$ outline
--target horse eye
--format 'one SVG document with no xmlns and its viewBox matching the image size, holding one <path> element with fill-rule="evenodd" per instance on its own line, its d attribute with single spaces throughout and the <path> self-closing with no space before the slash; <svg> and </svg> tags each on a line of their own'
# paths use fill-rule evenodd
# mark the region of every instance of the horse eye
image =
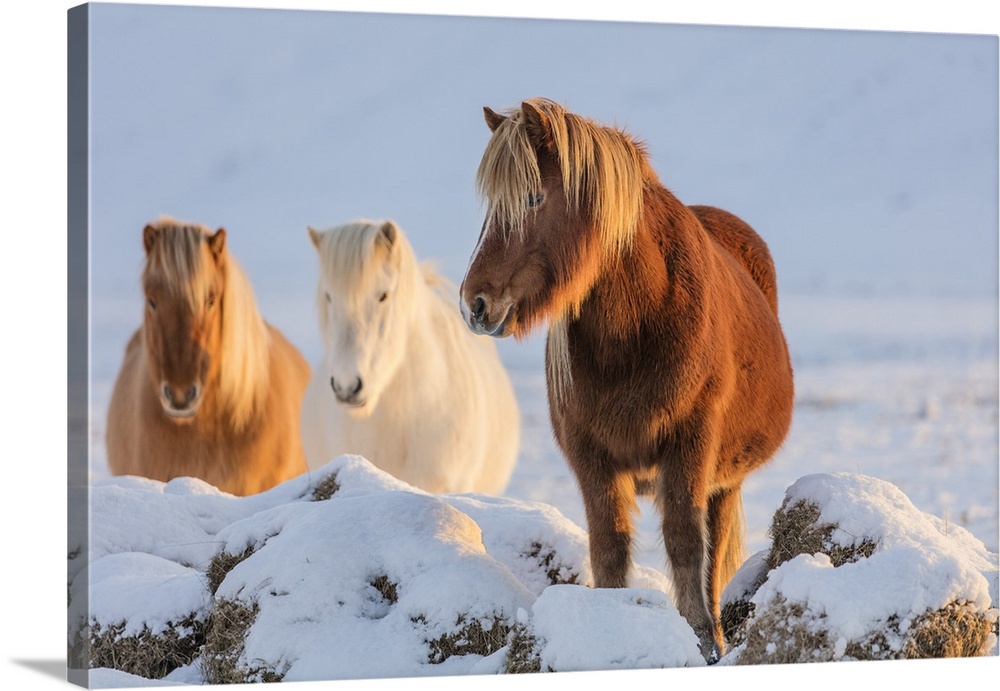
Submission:
<svg viewBox="0 0 1000 691">
<path fill-rule="evenodd" d="M 155 301 L 151 298 L 147 298 L 147 303 L 148 305 L 151 310 L 155 310 L 156 309 L 156 305 Z"/>
<path fill-rule="evenodd" d="M 388 294 L 384 291 L 380 296 L 378 301 L 381 303 L 385 301 L 387 298 Z"/>
<path fill-rule="evenodd" d="M 530 208 L 536 208 L 541 205 L 544 200 L 544 194 L 538 193 L 527 196 L 526 205 Z"/>
<path fill-rule="evenodd" d="M 326 292 L 325 294 L 326 300 L 328 303 L 332 302 L 331 296 L 330 296 L 329 292 Z"/>
<path fill-rule="evenodd" d="M 216 301 L 216 297 L 214 294 L 210 294 L 207 299 L 207 304 L 208 308 L 212 308 L 214 305 Z"/>
</svg>

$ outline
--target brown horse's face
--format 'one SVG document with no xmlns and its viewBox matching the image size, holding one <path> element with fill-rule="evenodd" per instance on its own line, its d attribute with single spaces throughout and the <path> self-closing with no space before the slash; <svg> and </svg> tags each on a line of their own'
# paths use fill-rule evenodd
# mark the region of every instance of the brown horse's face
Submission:
<svg viewBox="0 0 1000 691">
<path fill-rule="evenodd" d="M 540 321 L 557 317 L 580 304 L 596 275 L 595 248 L 596 232 L 575 212 L 570 210 L 557 161 L 541 144 L 536 149 L 541 182 L 538 188 L 525 197 L 523 227 L 518 232 L 506 227 L 495 218 L 486 218 L 460 290 L 460 306 L 463 317 L 473 332 L 497 337 L 525 337 Z"/>
<path fill-rule="evenodd" d="M 151 379 L 164 413 L 178 423 L 191 422 L 204 399 L 205 385 L 214 371 L 212 354 L 219 351 L 221 336 L 221 300 L 224 287 L 222 268 L 222 252 L 226 232 L 220 229 L 214 236 L 205 236 L 198 251 L 195 275 L 184 285 L 179 285 L 176 277 L 169 278 L 147 268 L 143 281 L 146 300 L 143 333 Z M 157 248 L 159 230 L 147 230 L 144 237 L 149 265 L 155 252 L 161 251 Z"/>
</svg>

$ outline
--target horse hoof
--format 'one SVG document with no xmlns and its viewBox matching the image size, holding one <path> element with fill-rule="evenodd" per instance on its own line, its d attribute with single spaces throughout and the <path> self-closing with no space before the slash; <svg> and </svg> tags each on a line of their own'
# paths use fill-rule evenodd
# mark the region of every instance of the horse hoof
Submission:
<svg viewBox="0 0 1000 691">
<path fill-rule="evenodd" d="M 699 649 L 708 666 L 716 664 L 720 659 L 722 655 L 722 651 L 719 645 L 716 641 L 710 630 L 703 632 L 698 632 L 699 644 Z"/>
</svg>

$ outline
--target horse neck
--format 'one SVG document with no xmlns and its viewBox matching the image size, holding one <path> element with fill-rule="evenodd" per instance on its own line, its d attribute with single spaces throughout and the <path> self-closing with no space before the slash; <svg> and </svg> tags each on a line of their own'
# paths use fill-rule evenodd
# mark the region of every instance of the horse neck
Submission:
<svg viewBox="0 0 1000 691">
<path fill-rule="evenodd" d="M 443 296 L 451 287 L 429 267 L 419 266 L 415 278 L 410 303 L 404 311 L 406 323 L 402 325 L 405 331 L 401 340 L 405 351 L 388 387 L 404 392 L 415 387 L 426 397 L 435 398 L 433 391 L 442 391 L 456 384 L 448 378 L 449 365 L 454 363 L 455 358 L 465 357 L 464 349 L 457 347 L 467 335 L 467 328 L 456 315 L 455 300 Z"/>
<path fill-rule="evenodd" d="M 444 308 L 433 284 L 440 280 L 433 272 L 423 267 L 417 267 L 412 286 L 412 290 L 408 296 L 409 303 L 403 311 L 401 318 L 405 321 L 402 325 L 407 352 L 405 366 L 424 362 L 426 357 L 432 357 L 441 350 L 440 346 L 443 336 L 440 330 L 447 319 L 452 316 Z M 423 365 L 417 364 L 418 368 Z"/>
<path fill-rule="evenodd" d="M 643 210 L 630 246 L 616 254 L 609 252 L 603 263 L 603 269 L 585 306 L 585 310 L 600 320 L 606 333 L 622 336 L 636 332 L 655 315 L 661 320 L 667 311 L 681 312 L 697 309 L 701 299 L 700 280 L 692 280 L 700 268 L 706 236 L 694 214 L 654 177 L 646 180 L 643 198 Z"/>
</svg>

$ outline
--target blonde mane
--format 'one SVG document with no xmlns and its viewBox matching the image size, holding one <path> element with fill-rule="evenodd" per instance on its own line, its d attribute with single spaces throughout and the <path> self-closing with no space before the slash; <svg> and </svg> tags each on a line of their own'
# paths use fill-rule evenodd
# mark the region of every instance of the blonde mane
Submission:
<svg viewBox="0 0 1000 691">
<path fill-rule="evenodd" d="M 223 288 L 219 307 L 221 314 L 221 354 L 216 354 L 219 365 L 219 400 L 223 408 L 228 411 L 234 427 L 243 430 L 263 409 L 268 392 L 269 378 L 270 336 L 265 322 L 258 311 L 250 283 L 234 257 L 224 248 L 220 266 Z M 205 297 L 211 288 L 212 270 L 205 264 L 202 246 L 212 234 L 205 226 L 180 222 L 166 216 L 150 225 L 160 230 L 158 238 L 148 254 L 142 281 L 154 283 L 172 294 L 184 296 L 193 312 L 198 313 L 204 309 Z"/>
<path fill-rule="evenodd" d="M 558 103 L 538 97 L 527 102 L 545 115 L 551 128 L 552 150 L 559 163 L 565 194 L 571 211 L 584 213 L 597 226 L 605 248 L 617 253 L 629 247 L 641 217 L 644 182 L 650 171 L 644 146 L 620 130 L 603 126 L 568 111 Z M 487 217 L 493 219 L 511 232 L 521 232 L 525 213 L 525 198 L 537 191 L 541 181 L 536 155 L 522 109 L 506 111 L 507 118 L 496 129 L 486 148 L 477 172 L 477 185 L 480 196 L 488 200 Z"/>
</svg>

